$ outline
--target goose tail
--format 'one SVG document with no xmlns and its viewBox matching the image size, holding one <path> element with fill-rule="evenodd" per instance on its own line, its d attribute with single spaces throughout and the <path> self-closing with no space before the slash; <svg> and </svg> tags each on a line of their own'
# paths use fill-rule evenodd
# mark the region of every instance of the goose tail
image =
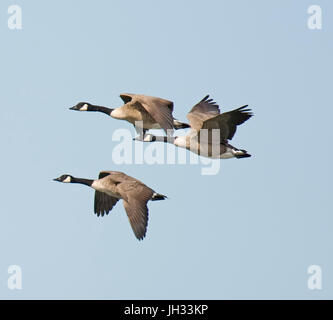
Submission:
<svg viewBox="0 0 333 320">
<path fill-rule="evenodd" d="M 153 201 L 164 200 L 168 197 L 167 196 L 160 194 L 159 194 L 155 192 L 152 196 L 151 200 Z"/>
<path fill-rule="evenodd" d="M 238 159 L 242 158 L 246 158 L 251 157 L 251 153 L 250 155 L 246 150 L 235 150 L 235 157 Z"/>
<path fill-rule="evenodd" d="M 175 129 L 182 129 L 189 128 L 190 126 L 189 124 L 185 123 L 183 123 L 175 119 L 173 121 L 173 125 Z"/>
</svg>

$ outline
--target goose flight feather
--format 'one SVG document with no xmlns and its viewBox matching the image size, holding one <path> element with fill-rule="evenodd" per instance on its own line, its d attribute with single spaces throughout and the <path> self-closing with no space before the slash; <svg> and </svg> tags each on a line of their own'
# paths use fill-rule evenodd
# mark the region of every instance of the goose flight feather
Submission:
<svg viewBox="0 0 333 320">
<path fill-rule="evenodd" d="M 184 148 L 203 156 L 210 158 L 218 158 L 222 159 L 233 158 L 246 158 L 251 156 L 247 151 L 238 149 L 229 144 L 228 141 L 232 139 L 236 131 L 238 125 L 242 124 L 252 116 L 251 110 L 246 105 L 234 110 L 220 114 L 220 109 L 216 102 L 207 95 L 198 103 L 193 107 L 187 115 L 191 129 L 185 136 L 169 137 L 165 137 L 155 136 L 150 134 L 145 137 L 143 141 L 147 142 L 152 141 L 159 141 L 167 143 L 171 143 L 179 147 Z M 217 131 L 218 137 L 215 136 L 215 131 Z"/>
<path fill-rule="evenodd" d="M 147 202 L 150 200 L 164 200 L 166 196 L 159 194 L 138 180 L 121 172 L 115 171 L 103 171 L 99 173 L 99 178 L 95 180 L 76 178 L 69 175 L 65 175 L 53 180 L 66 183 L 78 183 L 87 185 L 95 189 L 94 210 L 98 217 L 109 213 L 120 199 L 122 199 L 125 210 L 134 233 L 137 239 L 141 240 L 145 237 L 148 223 L 148 211 Z"/>
<path fill-rule="evenodd" d="M 215 129 L 220 129 L 220 140 L 223 141 L 232 139 L 236 131 L 238 125 L 242 124 L 252 116 L 251 110 L 247 109 L 248 105 L 246 105 L 234 110 L 220 114 L 220 108 L 213 99 L 209 99 L 209 95 L 208 95 L 190 110 L 187 116 L 189 120 L 191 128 L 198 132 L 202 129 L 206 129 L 210 130 Z"/>
<path fill-rule="evenodd" d="M 130 105 L 138 108 L 142 108 L 160 125 L 162 129 L 167 130 L 171 130 L 174 128 L 173 121 L 174 120 L 172 115 L 173 109 L 173 102 L 160 98 L 137 94 L 132 94 L 124 93 L 120 95 L 120 96 L 126 105 Z"/>
</svg>

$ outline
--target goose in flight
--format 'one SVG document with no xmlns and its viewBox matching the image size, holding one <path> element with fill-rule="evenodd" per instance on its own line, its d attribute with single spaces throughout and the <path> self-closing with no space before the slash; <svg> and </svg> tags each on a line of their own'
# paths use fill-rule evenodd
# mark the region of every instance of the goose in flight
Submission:
<svg viewBox="0 0 333 320">
<path fill-rule="evenodd" d="M 150 200 L 154 201 L 159 200 L 163 200 L 167 197 L 157 193 L 140 181 L 121 172 L 113 171 L 103 171 L 99 173 L 99 178 L 95 180 L 89 179 L 76 178 L 70 175 L 65 174 L 53 180 L 64 183 L 76 183 L 86 185 L 94 189 L 95 189 L 94 211 L 97 216 L 104 216 L 104 214 L 108 214 L 120 199 L 122 199 L 125 210 L 134 233 L 137 239 L 141 240 L 145 237 L 148 223 L 148 213 L 147 202 Z"/>
<path fill-rule="evenodd" d="M 172 114 L 173 110 L 173 102 L 161 98 L 138 94 L 131 94 L 125 93 L 120 95 L 120 96 L 124 103 L 123 106 L 113 109 L 102 106 L 95 105 L 85 102 L 81 102 L 70 108 L 70 110 L 83 111 L 92 111 L 105 113 L 113 118 L 127 121 L 133 124 L 140 136 L 140 138 L 143 138 L 147 130 L 152 129 L 164 129 L 165 132 L 170 133 L 174 129 L 188 128 L 190 126 L 175 119 Z"/>
<path fill-rule="evenodd" d="M 244 158 L 252 156 L 246 152 L 248 151 L 237 149 L 227 142 L 232 139 L 236 131 L 238 125 L 243 123 L 253 116 L 250 109 L 247 109 L 248 105 L 243 106 L 237 109 L 227 112 L 221 114 L 219 107 L 213 99 L 209 99 L 209 94 L 193 107 L 187 115 L 191 129 L 187 135 L 175 137 L 165 137 L 155 136 L 151 134 L 147 134 L 143 140 L 144 142 L 159 141 L 173 144 L 179 147 L 187 149 L 197 154 L 210 158 L 218 158 L 223 159 L 234 158 Z"/>
</svg>

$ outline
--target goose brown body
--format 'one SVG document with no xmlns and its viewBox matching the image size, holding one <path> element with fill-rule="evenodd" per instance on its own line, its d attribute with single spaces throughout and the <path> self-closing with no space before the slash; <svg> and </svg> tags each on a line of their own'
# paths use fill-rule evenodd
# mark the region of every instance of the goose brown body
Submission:
<svg viewBox="0 0 333 320">
<path fill-rule="evenodd" d="M 113 117 L 126 120 L 130 122 L 134 125 L 138 122 L 142 121 L 143 125 L 142 128 L 147 129 L 164 129 L 165 131 L 174 129 L 173 121 L 174 119 L 172 115 L 173 109 L 173 102 L 165 99 L 154 97 L 138 94 L 121 94 L 120 96 L 126 104 L 116 109 L 111 113 L 111 117 Z"/>
<path fill-rule="evenodd" d="M 147 201 L 164 200 L 166 196 L 157 193 L 139 180 L 125 174 L 126 173 L 115 171 L 103 171 L 99 173 L 99 178 L 95 180 L 76 178 L 69 175 L 65 175 L 53 180 L 66 183 L 79 183 L 87 185 L 95 189 L 94 211 L 97 216 L 102 216 L 106 215 L 110 212 L 121 198 L 135 236 L 140 240 L 144 238 L 146 234 L 148 222 L 148 212 Z"/>
<path fill-rule="evenodd" d="M 70 108 L 71 110 L 84 111 L 95 111 L 104 113 L 116 119 L 125 120 L 134 125 L 138 132 L 143 131 L 143 133 L 150 129 L 162 129 L 170 135 L 172 134 L 173 129 L 189 128 L 188 124 L 179 121 L 173 117 L 173 102 L 165 99 L 139 94 L 122 93 L 120 96 L 124 103 L 122 106 L 112 109 L 102 106 L 93 105 L 86 102 L 81 102 Z"/>
<path fill-rule="evenodd" d="M 228 143 L 228 140 L 231 140 L 236 132 L 237 126 L 243 123 L 253 116 L 247 105 L 246 105 L 231 111 L 227 112 L 221 114 L 218 104 L 207 96 L 193 107 L 187 115 L 191 129 L 188 134 L 183 136 L 171 137 L 161 137 L 150 135 L 145 136 L 144 141 L 159 141 L 172 143 L 177 146 L 191 151 L 197 154 L 210 158 L 226 159 L 235 157 L 239 159 L 252 156 L 244 150 L 237 149 Z"/>
</svg>

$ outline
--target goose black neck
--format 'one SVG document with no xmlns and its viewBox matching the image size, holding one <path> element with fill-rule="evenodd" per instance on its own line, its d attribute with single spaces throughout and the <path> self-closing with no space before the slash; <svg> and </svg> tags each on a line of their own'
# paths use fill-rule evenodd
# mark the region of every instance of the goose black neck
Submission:
<svg viewBox="0 0 333 320">
<path fill-rule="evenodd" d="M 109 108 L 101 106 L 94 105 L 90 105 L 88 108 L 88 111 L 93 111 L 105 113 L 105 114 L 110 115 L 111 113 L 114 109 Z"/>
<path fill-rule="evenodd" d="M 89 179 L 85 179 L 72 177 L 71 182 L 72 183 L 84 184 L 83 185 L 91 186 L 94 180 Z"/>
</svg>

